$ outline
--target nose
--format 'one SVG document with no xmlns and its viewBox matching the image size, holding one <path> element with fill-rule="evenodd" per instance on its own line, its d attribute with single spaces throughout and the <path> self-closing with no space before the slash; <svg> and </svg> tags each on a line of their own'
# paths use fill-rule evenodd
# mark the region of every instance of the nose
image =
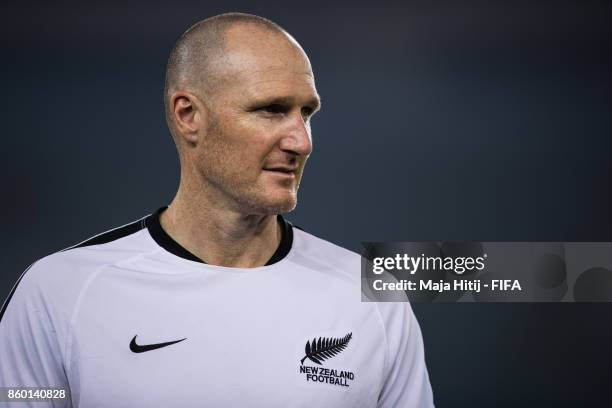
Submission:
<svg viewBox="0 0 612 408">
<path fill-rule="evenodd" d="M 302 114 L 298 112 L 299 113 L 290 115 L 287 125 L 283 132 L 283 136 L 280 142 L 280 146 L 281 150 L 290 152 L 302 156 L 308 156 L 312 151 L 312 143 L 310 125 L 308 121 L 303 118 Z"/>
</svg>

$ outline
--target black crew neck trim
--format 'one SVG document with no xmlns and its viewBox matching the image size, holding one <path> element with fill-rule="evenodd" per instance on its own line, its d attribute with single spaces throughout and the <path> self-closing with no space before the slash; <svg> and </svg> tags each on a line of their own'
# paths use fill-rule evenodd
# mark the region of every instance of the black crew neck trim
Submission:
<svg viewBox="0 0 612 408">
<path fill-rule="evenodd" d="M 150 234 L 157 244 L 164 248 L 167 251 L 182 258 L 196 262 L 207 263 L 183 247 L 165 232 L 162 227 L 160 221 L 160 214 L 169 207 L 165 206 L 160 208 L 152 214 L 145 218 L 144 222 Z M 280 261 L 285 258 L 291 249 L 293 242 L 293 236 L 292 225 L 279 214 L 276 218 L 281 225 L 282 238 L 279 245 L 275 252 L 265 265 L 266 266 L 271 265 Z"/>
</svg>

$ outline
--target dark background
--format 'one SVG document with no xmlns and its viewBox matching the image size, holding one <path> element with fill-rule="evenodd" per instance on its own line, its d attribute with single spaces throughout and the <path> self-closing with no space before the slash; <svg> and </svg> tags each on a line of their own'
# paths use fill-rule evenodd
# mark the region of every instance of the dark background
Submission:
<svg viewBox="0 0 612 408">
<path fill-rule="evenodd" d="M 23 2 L 1 5 L 2 162 L 3 185 L 0 296 L 5 297 L 23 269 L 34 260 L 110 228 L 136 219 L 171 201 L 178 182 L 178 161 L 164 120 L 162 94 L 165 63 L 171 47 L 182 31 L 198 20 L 224 11 L 243 11 L 263 15 L 281 24 L 299 40 L 311 58 L 324 107 L 312 123 L 315 149 L 305 173 L 298 209 L 287 218 L 318 236 L 358 251 L 360 241 L 476 240 L 481 241 L 612 241 L 611 149 L 612 123 L 612 8 L 609 2 L 493 2 L 339 3 L 223 1 L 210 2 L 48 3 Z M 414 304 L 423 332 L 430 377 L 438 407 L 489 406 L 612 406 L 612 393 L 606 378 L 612 364 L 612 304 Z"/>
</svg>

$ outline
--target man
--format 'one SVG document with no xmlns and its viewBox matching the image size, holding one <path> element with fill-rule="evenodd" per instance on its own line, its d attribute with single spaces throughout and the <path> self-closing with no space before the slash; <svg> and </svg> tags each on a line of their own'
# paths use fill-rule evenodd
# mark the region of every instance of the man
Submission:
<svg viewBox="0 0 612 408">
<path fill-rule="evenodd" d="M 419 326 L 408 304 L 360 302 L 360 256 L 292 227 L 280 214 L 296 207 L 299 182 L 312 146 L 310 120 L 320 103 L 309 61 L 299 44 L 278 25 L 257 16 L 229 13 L 201 21 L 182 35 L 171 54 L 167 68 L 165 98 L 168 123 L 179 154 L 182 172 L 178 191 L 171 204 L 140 220 L 92 238 L 76 246 L 37 261 L 22 276 L 4 306 L 0 323 L 0 387 L 63 387 L 71 391 L 69 400 L 52 402 L 55 406 L 164 407 L 172 406 L 241 407 L 423 407 L 433 405 Z"/>
</svg>

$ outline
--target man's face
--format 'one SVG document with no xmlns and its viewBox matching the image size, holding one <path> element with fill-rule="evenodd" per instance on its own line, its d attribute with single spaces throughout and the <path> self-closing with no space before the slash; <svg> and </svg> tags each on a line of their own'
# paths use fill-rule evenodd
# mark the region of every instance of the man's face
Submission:
<svg viewBox="0 0 612 408">
<path fill-rule="evenodd" d="M 201 176 L 237 210 L 255 214 L 270 214 L 291 211 L 297 203 L 297 193 L 305 163 L 312 150 L 310 118 L 319 107 L 319 100 L 309 62 L 303 52 L 283 36 L 245 27 L 240 27 L 227 32 L 227 56 L 218 67 L 223 77 L 207 104 L 207 125 L 197 150 L 196 165 Z"/>
</svg>

